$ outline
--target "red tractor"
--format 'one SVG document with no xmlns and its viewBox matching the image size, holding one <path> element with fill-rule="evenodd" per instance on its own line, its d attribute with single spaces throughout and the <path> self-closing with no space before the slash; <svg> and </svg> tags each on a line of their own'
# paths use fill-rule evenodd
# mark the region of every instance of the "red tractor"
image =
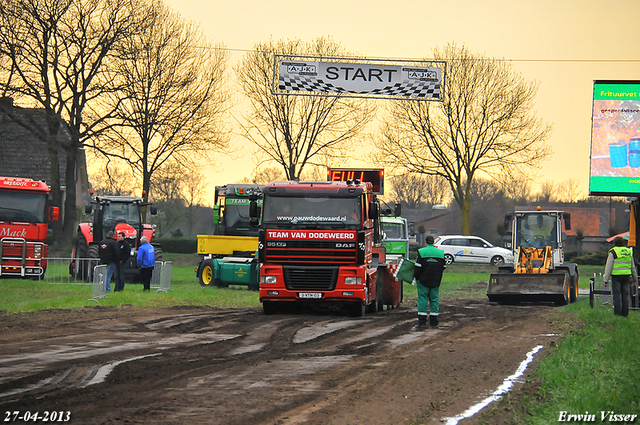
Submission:
<svg viewBox="0 0 640 425">
<path fill-rule="evenodd" d="M 91 281 L 93 277 L 93 267 L 98 264 L 98 248 L 100 241 L 104 239 L 109 231 L 113 231 L 117 236 L 117 232 L 124 232 L 126 239 L 132 248 L 131 254 L 125 274 L 135 279 L 139 274 L 136 262 L 137 249 L 140 244 L 140 237 L 146 236 L 155 249 L 156 261 L 162 261 L 162 250 L 160 245 L 152 241 L 155 231 L 155 225 L 144 224 L 142 218 L 142 211 L 144 207 L 149 206 L 149 212 L 153 215 L 157 214 L 157 207 L 152 204 L 144 203 L 141 198 L 116 196 L 95 197 L 95 200 L 85 206 L 85 213 L 90 215 L 93 211 L 93 222 L 79 223 L 76 241 L 72 256 L 73 260 L 70 266 L 70 273 L 77 279 L 82 279 L 86 281 Z"/>
</svg>

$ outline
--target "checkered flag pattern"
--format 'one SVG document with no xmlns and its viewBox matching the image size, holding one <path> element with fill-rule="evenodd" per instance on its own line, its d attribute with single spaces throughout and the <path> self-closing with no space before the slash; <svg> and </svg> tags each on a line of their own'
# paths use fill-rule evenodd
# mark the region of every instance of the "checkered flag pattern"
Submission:
<svg viewBox="0 0 640 425">
<path fill-rule="evenodd" d="M 387 267 L 387 269 L 391 275 L 395 278 L 397 278 L 396 277 L 400 264 L 388 264 Z"/>
<path fill-rule="evenodd" d="M 325 82 L 321 79 L 299 75 L 292 76 L 279 76 L 279 90 L 284 91 L 325 92 L 350 94 L 384 96 L 396 96 L 426 98 L 439 98 L 441 91 L 440 83 L 432 81 L 419 81 L 419 80 L 397 83 L 391 86 L 361 92 L 344 89 Z"/>
</svg>

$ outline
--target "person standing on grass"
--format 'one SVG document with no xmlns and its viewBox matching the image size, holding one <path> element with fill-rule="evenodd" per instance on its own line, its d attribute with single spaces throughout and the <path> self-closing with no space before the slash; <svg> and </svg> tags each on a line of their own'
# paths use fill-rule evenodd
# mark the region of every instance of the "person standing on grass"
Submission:
<svg viewBox="0 0 640 425">
<path fill-rule="evenodd" d="M 98 250 L 99 252 L 100 264 L 107 265 L 105 290 L 108 294 L 111 290 L 110 281 L 116 270 L 119 253 L 118 252 L 118 246 L 116 241 L 114 238 L 114 232 L 110 230 L 107 234 L 105 239 L 101 241 Z"/>
<path fill-rule="evenodd" d="M 438 327 L 439 305 L 439 288 L 441 281 L 443 272 L 446 267 L 444 256 L 444 251 L 434 246 L 434 239 L 432 235 L 427 235 L 425 241 L 427 245 L 419 249 L 415 265 L 414 277 L 418 282 L 417 288 L 418 292 L 418 328 L 422 328 L 426 327 L 427 316 L 429 319 L 429 324 L 434 327 Z"/>
<path fill-rule="evenodd" d="M 153 246 L 148 242 L 148 238 L 145 236 L 140 237 L 140 246 L 137 255 L 137 264 L 140 271 L 143 284 L 143 291 L 149 292 L 150 288 L 150 284 L 155 263 L 155 251 Z"/>
<path fill-rule="evenodd" d="M 115 292 L 124 290 L 125 282 L 125 272 L 128 261 L 131 253 L 131 249 L 130 244 L 126 241 L 124 232 L 118 232 L 117 238 L 117 242 L 119 251 L 119 255 L 117 264 L 116 275 L 116 285 L 114 291 Z"/>
<path fill-rule="evenodd" d="M 605 268 L 604 280 L 605 284 L 612 283 L 612 299 L 615 315 L 628 317 L 630 294 L 630 285 L 632 281 L 636 286 L 638 283 L 638 276 L 633 257 L 633 252 L 631 248 L 625 246 L 624 239 L 618 236 L 614 240 L 614 247 L 609 250 Z"/>
</svg>

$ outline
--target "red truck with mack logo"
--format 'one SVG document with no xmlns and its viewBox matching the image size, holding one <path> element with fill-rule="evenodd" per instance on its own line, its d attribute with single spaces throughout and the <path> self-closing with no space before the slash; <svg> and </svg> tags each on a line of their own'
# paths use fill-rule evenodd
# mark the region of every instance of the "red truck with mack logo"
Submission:
<svg viewBox="0 0 640 425">
<path fill-rule="evenodd" d="M 59 207 L 48 206 L 49 189 L 45 182 L 26 178 L 0 177 L 0 276 L 5 277 L 39 278 L 46 271 L 47 265 L 48 246 L 44 243 L 48 234 L 48 222 L 58 220 L 59 214 Z"/>
<path fill-rule="evenodd" d="M 384 249 L 380 243 L 379 205 L 371 182 L 347 181 L 312 182 L 274 182 L 264 186 L 259 237 L 260 285 L 259 294 L 265 314 L 273 314 L 278 306 L 289 303 L 329 302 L 345 304 L 355 316 L 362 316 L 366 310 L 374 313 L 385 306 L 398 306 L 402 292 L 399 283 L 387 269 Z M 251 216 L 255 223 L 258 219 L 258 208 L 255 202 L 251 207 Z"/>
</svg>

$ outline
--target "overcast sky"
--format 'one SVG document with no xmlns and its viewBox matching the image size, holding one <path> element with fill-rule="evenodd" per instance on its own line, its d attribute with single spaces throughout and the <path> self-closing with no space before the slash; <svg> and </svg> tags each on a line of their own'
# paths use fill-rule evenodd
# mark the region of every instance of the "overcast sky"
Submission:
<svg viewBox="0 0 640 425">
<path fill-rule="evenodd" d="M 573 178 L 580 179 L 585 194 L 588 187 L 590 133 L 593 81 L 601 79 L 640 80 L 640 0 L 601 1 L 597 0 L 540 0 L 532 1 L 510 0 L 481 1 L 477 0 L 435 1 L 326 0 L 319 2 L 283 0 L 236 0 L 230 1 L 208 0 L 165 0 L 184 17 L 199 23 L 206 36 L 214 43 L 222 42 L 233 52 L 230 67 L 258 42 L 283 38 L 298 38 L 307 41 L 320 36 L 330 36 L 351 52 L 366 58 L 417 59 L 431 57 L 432 49 L 450 42 L 466 46 L 473 52 L 511 60 L 515 70 L 528 80 L 537 80 L 540 84 L 536 105 L 538 116 L 555 127 L 550 141 L 555 153 L 540 171 L 540 179 L 561 182 Z M 217 168 L 207 173 L 212 185 L 231 183 L 252 173 L 251 146 L 236 136 L 232 143 L 247 154 L 240 160 L 222 159 Z"/>
</svg>

